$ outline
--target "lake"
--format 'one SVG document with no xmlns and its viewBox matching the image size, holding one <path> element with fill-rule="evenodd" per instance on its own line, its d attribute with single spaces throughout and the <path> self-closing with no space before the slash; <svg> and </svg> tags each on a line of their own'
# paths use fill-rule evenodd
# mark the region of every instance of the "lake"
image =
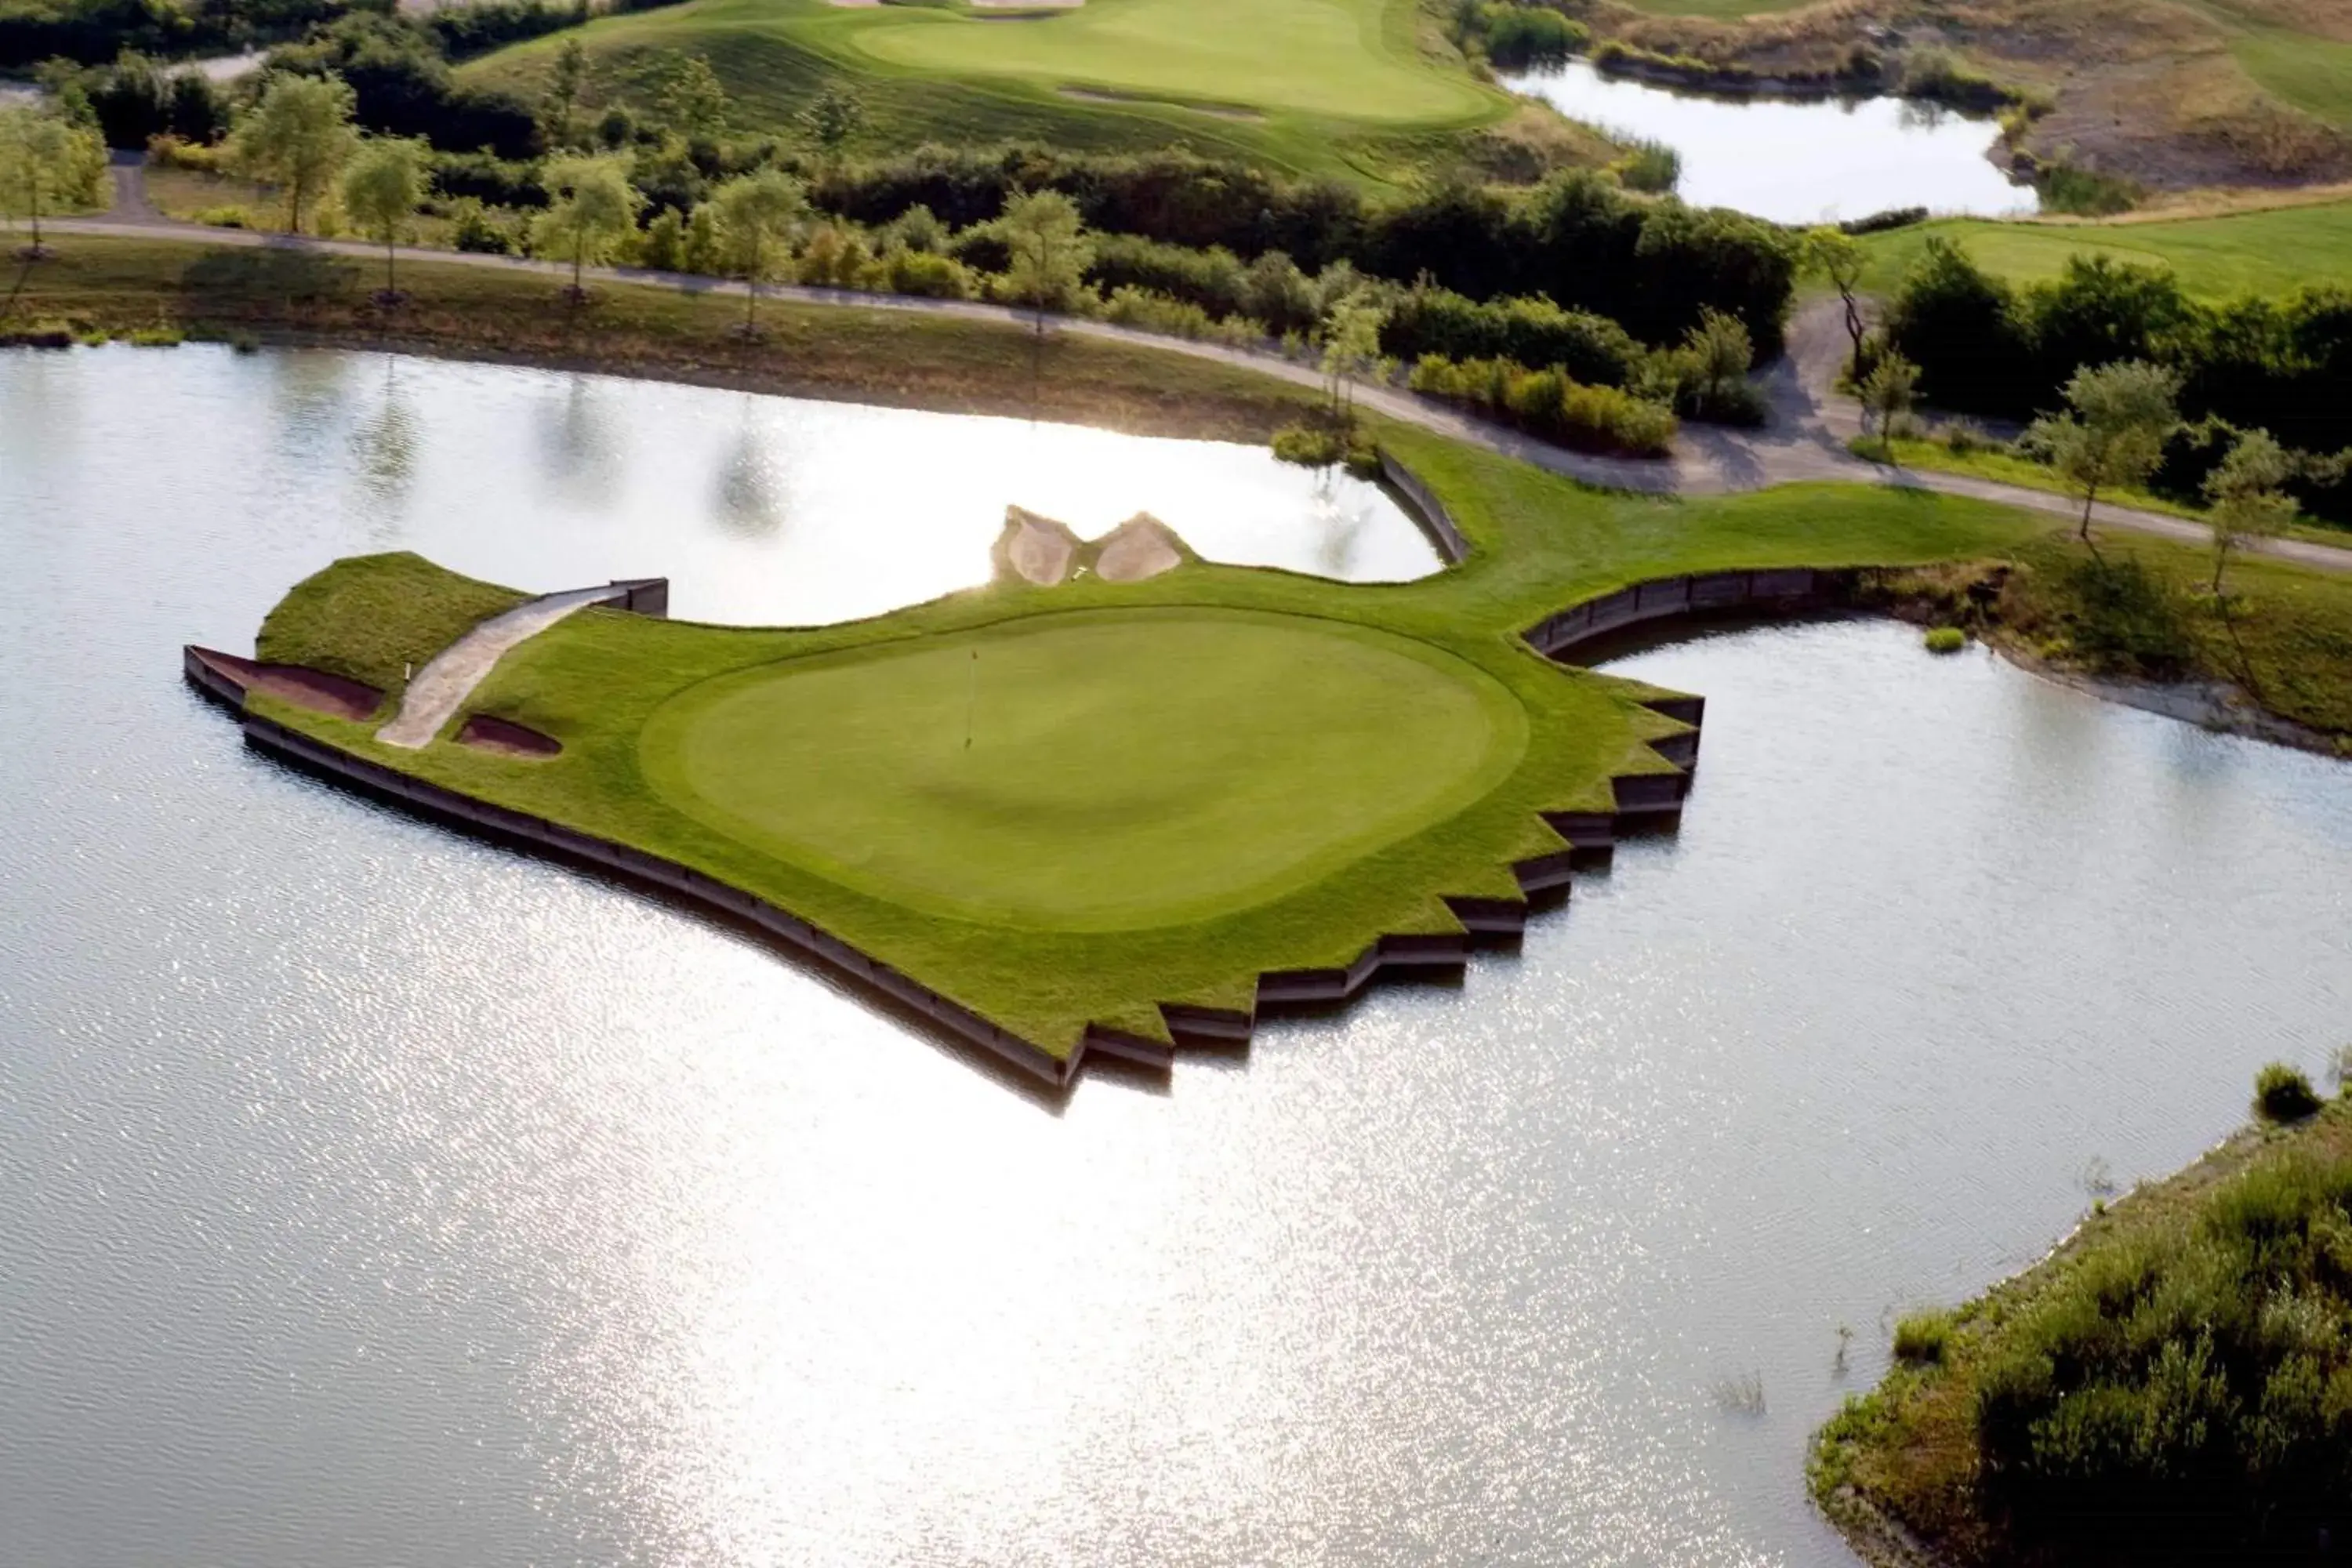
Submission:
<svg viewBox="0 0 2352 1568">
<path fill-rule="evenodd" d="M 817 603 L 781 577 L 819 535 L 895 523 L 903 473 L 872 468 L 873 500 L 821 487 L 826 444 L 772 447 L 784 530 L 744 536 L 719 494 L 742 430 L 792 432 L 822 413 L 859 442 L 863 411 L 520 372 L 337 356 L 117 350 L 0 353 L 0 497 L 14 577 L 0 612 L 0 791 L 14 816 L 0 842 L 0 1532 L 10 1563 L 268 1568 L 790 1563 L 1851 1564 L 1802 1494 L 1806 1435 L 1883 1369 L 1894 1315 L 1968 1294 L 2036 1257 L 2107 1184 L 2170 1172 L 2239 1122 L 2262 1060 L 2323 1068 L 2352 1033 L 2352 771 L 2094 700 L 1978 654 L 1930 658 L 1914 629 L 1866 620 L 1727 634 L 1631 657 L 1612 668 L 1709 697 L 1705 756 L 1681 833 L 1636 842 L 1459 984 L 1383 987 L 1341 1016 L 1269 1026 L 1245 1059 L 1183 1061 L 1163 1090 L 1103 1077 L 1046 1108 L 735 934 L 625 889 L 400 816 L 265 761 L 178 680 L 182 640 L 238 647 L 293 577 L 340 552 L 407 545 L 531 587 L 665 569 L 696 614 L 772 602 L 697 573 L 758 570 L 773 604 Z M 1192 464 L 1155 479 L 1114 461 L 1082 531 L 1145 504 L 1177 522 Z M 982 550 L 1013 488 L 976 499 L 941 548 Z M 387 397 L 411 399 L 394 473 L 378 457 Z M 1320 510 L 1266 524 L 1324 550 Z"/>
<path fill-rule="evenodd" d="M 1986 155 L 1999 139 L 1999 126 L 1922 101 L 1884 97 L 1853 100 L 1705 96 L 1604 75 L 1585 60 L 1570 60 L 1557 69 L 1504 75 L 1503 87 L 1549 102 L 1570 119 L 1673 146 L 1682 157 L 1678 195 L 1693 205 L 1728 207 L 1782 223 L 1801 224 L 1854 219 L 1901 207 L 1925 206 L 1934 213 L 1996 216 L 2034 213 L 2040 202 L 2032 187 L 2013 184 Z"/>
</svg>

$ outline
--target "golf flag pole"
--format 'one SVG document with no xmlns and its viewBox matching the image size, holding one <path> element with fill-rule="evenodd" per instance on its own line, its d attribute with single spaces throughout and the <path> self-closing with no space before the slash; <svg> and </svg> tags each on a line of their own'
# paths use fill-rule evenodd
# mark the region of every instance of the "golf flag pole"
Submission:
<svg viewBox="0 0 2352 1568">
<path fill-rule="evenodd" d="M 977 668 L 979 651 L 976 647 L 971 649 L 969 669 L 966 732 L 964 739 L 964 749 L 969 750 L 972 743 L 974 718 L 976 710 Z"/>
</svg>

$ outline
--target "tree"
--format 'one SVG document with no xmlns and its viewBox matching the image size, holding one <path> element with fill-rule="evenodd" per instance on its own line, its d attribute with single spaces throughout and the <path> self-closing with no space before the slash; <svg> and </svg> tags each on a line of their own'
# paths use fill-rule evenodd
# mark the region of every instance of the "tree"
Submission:
<svg viewBox="0 0 2352 1568">
<path fill-rule="evenodd" d="M 2029 443 L 2046 452 L 2053 468 L 2082 492 L 2084 503 L 2077 536 L 2097 554 L 2089 529 L 2095 500 L 2101 489 L 2143 483 L 2160 461 L 2165 441 L 2179 422 L 2176 401 L 2179 383 L 2174 371 L 2143 361 L 2124 361 L 2077 371 L 2063 387 L 2068 411 L 2037 419 L 2028 432 Z"/>
<path fill-rule="evenodd" d="M 44 254 L 40 224 L 44 214 L 68 205 L 95 203 L 101 193 L 107 169 L 107 153 L 96 132 L 53 111 L 29 107 L 0 110 L 0 214 L 30 219 L 32 258 Z"/>
<path fill-rule="evenodd" d="M 534 250 L 570 258 L 573 270 L 568 292 L 575 302 L 586 297 L 582 279 L 584 266 L 604 261 L 635 231 L 635 217 L 646 198 L 628 183 L 625 160 L 611 156 L 569 157 L 551 161 L 541 179 L 553 198 L 532 227 Z"/>
<path fill-rule="evenodd" d="M 830 84 L 802 111 L 801 121 L 824 152 L 833 155 L 863 127 L 866 116 L 863 101 L 854 91 L 837 83 Z"/>
<path fill-rule="evenodd" d="M 340 176 L 339 190 L 343 209 L 362 232 L 381 240 L 386 247 L 386 302 L 398 299 L 394 270 L 395 249 L 425 193 L 426 146 L 422 141 L 387 137 L 368 139 Z"/>
<path fill-rule="evenodd" d="M 233 162 L 244 174 L 286 191 L 289 230 L 300 234 L 306 212 L 352 152 L 358 139 L 352 125 L 355 98 L 352 88 L 337 77 L 273 75 L 255 106 L 238 121 L 230 139 Z"/>
<path fill-rule="evenodd" d="M 1324 349 L 1321 365 L 1334 418 L 1351 418 L 1353 382 L 1379 357 L 1381 330 L 1387 311 L 1367 296 L 1359 294 L 1336 302 L 1327 313 L 1320 332 Z"/>
<path fill-rule="evenodd" d="M 560 152 L 572 146 L 574 116 L 587 79 L 587 59 L 583 47 L 576 37 L 567 38 L 559 48 L 540 116 L 543 136 L 550 150 Z"/>
<path fill-rule="evenodd" d="M 747 310 L 743 331 L 747 338 L 754 334 L 758 285 L 773 278 L 788 257 L 792 237 L 808 214 L 808 202 L 802 183 L 779 170 L 771 168 L 727 181 L 714 191 L 709 205 L 713 213 L 721 254 L 728 269 L 746 282 Z"/>
<path fill-rule="evenodd" d="M 1867 261 L 1867 252 L 1854 237 L 1832 226 L 1821 226 L 1809 230 L 1803 239 L 1803 259 L 1807 270 L 1828 280 L 1838 292 L 1843 306 L 1843 324 L 1853 345 L 1848 374 L 1858 380 L 1865 374 L 1863 363 L 1865 328 L 1856 290 Z"/>
<path fill-rule="evenodd" d="M 707 60 L 699 55 L 683 55 L 671 68 L 657 96 L 657 105 L 672 132 L 688 142 L 713 140 L 723 128 L 729 106 L 725 89 Z"/>
<path fill-rule="evenodd" d="M 1047 310 L 1066 306 L 1077 292 L 1095 249 L 1074 201 L 1057 191 L 1042 191 L 1015 196 L 1008 202 L 1000 222 L 1010 257 L 1005 287 L 1009 298 L 1035 310 L 1035 331 L 1042 340 Z"/>
<path fill-rule="evenodd" d="M 1890 350 L 1881 353 L 1858 389 L 1865 418 L 1874 416 L 1878 421 L 1885 460 L 1894 461 L 1892 444 L 1894 425 L 1898 417 L 1911 408 L 1918 376 L 1917 365 L 1898 353 Z"/>
<path fill-rule="evenodd" d="M 2224 576 L 2232 552 L 2282 533 L 2295 516 L 2296 505 L 2283 489 L 2294 471 L 2294 459 L 2267 431 L 2258 429 L 2241 434 L 2221 464 L 2204 479 L 2203 491 L 2209 501 L 2214 549 L 2212 592 L 2217 599 L 2224 597 Z"/>
</svg>

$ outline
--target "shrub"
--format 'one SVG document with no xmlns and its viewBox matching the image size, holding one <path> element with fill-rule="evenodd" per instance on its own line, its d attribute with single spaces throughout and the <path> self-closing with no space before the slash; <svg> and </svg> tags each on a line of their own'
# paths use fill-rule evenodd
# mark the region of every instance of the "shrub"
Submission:
<svg viewBox="0 0 2352 1568">
<path fill-rule="evenodd" d="M 253 216 L 247 207 L 236 205 L 220 205 L 197 209 L 190 215 L 192 221 L 201 226 L 239 229 L 254 227 Z"/>
<path fill-rule="evenodd" d="M 1667 455 L 1678 426 L 1672 411 L 1663 405 L 1619 389 L 1580 384 L 1557 367 L 1536 371 L 1508 360 L 1493 359 L 1453 362 L 1437 355 L 1423 355 L 1412 370 L 1407 384 L 1416 392 L 1475 409 L 1573 449 L 1609 455 L 1652 457 Z"/>
<path fill-rule="evenodd" d="M 1944 1359 L 1953 1325 L 1952 1314 L 1940 1310 L 1913 1314 L 1899 1321 L 1895 1331 L 1893 1351 L 1897 1360 L 1912 1365 L 1938 1363 Z"/>
<path fill-rule="evenodd" d="M 475 198 L 467 197 L 447 204 L 445 210 L 452 224 L 450 242 L 457 250 L 467 252 L 500 255 L 516 254 L 520 249 L 520 223 L 513 215 L 493 212 Z"/>
<path fill-rule="evenodd" d="M 2035 183 L 2047 209 L 2083 216 L 2108 216 L 2127 211 L 2138 205 L 2145 195 L 2144 189 L 2134 181 L 2062 162 L 2044 165 L 2038 173 Z"/>
<path fill-rule="evenodd" d="M 1381 331 L 1381 351 L 1403 359 L 1435 354 L 1454 360 L 1501 358 L 1529 365 L 1558 365 L 1575 379 L 1595 384 L 1623 386 L 1633 382 L 1646 362 L 1646 352 L 1618 322 L 1587 312 L 1566 310 L 1546 298 L 1513 298 L 1480 302 L 1446 289 L 1422 283 L 1391 300 Z"/>
<path fill-rule="evenodd" d="M 1087 277 L 1111 293 L 1130 286 L 1195 305 L 1211 317 L 1221 318 L 1242 310 L 1247 290 L 1245 269 L 1233 253 L 1219 246 L 1198 250 L 1127 236 L 1098 236 Z"/>
<path fill-rule="evenodd" d="M 1292 423 L 1278 429 L 1272 438 L 1272 451 L 1279 460 L 1310 468 L 1327 468 L 1339 461 L 1346 450 L 1347 444 L 1340 431 L 1329 426 Z"/>
<path fill-rule="evenodd" d="M 70 349 L 75 343 L 75 332 L 69 324 L 54 321 L 45 321 L 19 328 L 0 327 L 0 346 L 49 349 Z"/>
<path fill-rule="evenodd" d="M 147 163 L 153 167 L 214 174 L 223 173 L 226 159 L 226 149 L 218 146 L 202 145 L 168 133 L 155 136 L 147 144 Z"/>
<path fill-rule="evenodd" d="M 2000 445 L 1988 437 L 1982 427 L 1967 419 L 1955 419 L 1945 424 L 1939 431 L 1939 438 L 1947 450 L 1956 456 L 1965 456 L 1979 451 L 1998 448 Z"/>
<path fill-rule="evenodd" d="M 1581 50 L 1591 42 L 1590 29 L 1559 12 L 1542 6 L 1510 3 L 1507 0 L 1488 0 L 1461 12 L 1465 32 L 1477 40 L 1494 64 L 1507 68 L 1558 62 Z"/>
<path fill-rule="evenodd" d="M 887 287 L 891 292 L 919 297 L 961 300 L 972 298 L 977 290 L 971 270 L 951 258 L 920 249 L 895 246 L 883 257 Z"/>
<path fill-rule="evenodd" d="M 2300 1121 L 2316 1112 L 2322 1102 L 2304 1072 L 2282 1062 L 2271 1062 L 2261 1068 L 2255 1079 L 2255 1110 L 2263 1119 L 2275 1122 Z"/>
<path fill-rule="evenodd" d="M 1627 142 L 1628 154 L 1612 166 L 1622 184 L 1631 190 L 1661 195 L 1674 191 L 1679 183 L 1681 162 L 1679 153 L 1672 146 L 1656 140 L 1643 138 Z"/>
<path fill-rule="evenodd" d="M 1967 636 L 1959 627 L 1941 626 L 1929 629 L 1925 636 L 1925 647 L 1931 654 L 1947 655 L 1961 651 L 1967 645 Z M 1898 1345 L 1901 1341 L 1898 1330 Z"/>
</svg>

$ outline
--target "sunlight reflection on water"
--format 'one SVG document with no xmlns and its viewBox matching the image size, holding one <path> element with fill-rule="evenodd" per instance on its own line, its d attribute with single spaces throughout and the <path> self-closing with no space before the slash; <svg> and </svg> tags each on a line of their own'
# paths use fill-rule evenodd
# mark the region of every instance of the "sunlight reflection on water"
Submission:
<svg viewBox="0 0 2352 1568">
<path fill-rule="evenodd" d="M 1805 1433 L 1881 1370 L 1893 1312 L 1967 1293 L 2027 1260 L 2079 1214 L 2095 1156 L 2125 1183 L 2178 1166 L 2241 1118 L 2253 1066 L 2276 1056 L 2320 1068 L 2352 1012 L 2352 787 L 2342 767 L 2108 708 L 1978 656 L 1930 660 L 1910 629 L 1864 622 L 1746 634 L 1641 655 L 1624 671 L 1709 696 L 1705 764 L 1681 835 L 1638 844 L 1462 984 L 1382 989 L 1346 1014 L 1267 1028 L 1247 1060 L 1186 1062 L 1164 1093 L 1107 1079 L 1044 1107 L 738 937 L 629 892 L 384 812 L 250 755 L 175 679 L 185 637 L 235 643 L 299 570 L 350 549 L 425 535 L 498 575 L 511 498 L 545 472 L 596 470 L 611 436 L 579 437 L 561 379 L 466 370 L 451 406 L 538 409 L 545 446 L 507 432 L 438 481 L 446 417 L 419 398 L 412 512 L 372 512 L 349 444 L 377 377 L 262 361 L 276 402 L 247 410 L 194 355 L 0 356 L 0 505 L 16 557 L 0 622 L 0 789 L 19 826 L 0 838 L 0 1537 L 13 1563 L 317 1565 L 607 1563 L 1833 1563 L 1847 1561 L 1802 1498 Z M 539 584 L 630 570 L 679 525 L 629 510 L 520 523 Z M 671 390 L 598 383 L 604 430 L 672 429 Z M 1766 1409 L 1727 1411 L 1717 1384 L 1755 1375 Z"/>
</svg>

